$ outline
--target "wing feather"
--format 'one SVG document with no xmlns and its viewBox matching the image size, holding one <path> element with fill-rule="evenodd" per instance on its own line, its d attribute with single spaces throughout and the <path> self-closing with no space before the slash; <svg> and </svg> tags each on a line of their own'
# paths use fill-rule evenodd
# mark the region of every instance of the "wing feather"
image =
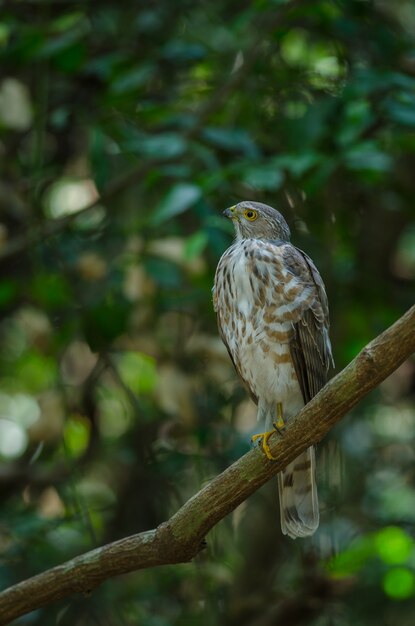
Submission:
<svg viewBox="0 0 415 626">
<path fill-rule="evenodd" d="M 289 269 L 306 289 L 313 288 L 313 297 L 309 307 L 301 312 L 298 319 L 293 323 L 293 333 L 290 343 L 290 349 L 305 404 L 313 398 L 327 382 L 329 365 L 334 365 L 329 337 L 329 317 L 328 302 L 323 281 L 313 261 L 302 251 L 289 244 L 284 247 L 284 260 Z"/>
</svg>

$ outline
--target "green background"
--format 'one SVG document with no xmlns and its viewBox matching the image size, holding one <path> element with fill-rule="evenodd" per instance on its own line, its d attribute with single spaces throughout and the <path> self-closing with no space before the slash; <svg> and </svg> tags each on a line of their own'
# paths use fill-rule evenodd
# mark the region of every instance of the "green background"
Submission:
<svg viewBox="0 0 415 626">
<path fill-rule="evenodd" d="M 248 450 L 256 412 L 241 388 L 217 333 L 210 297 L 216 261 L 232 240 L 232 226 L 222 216 L 223 209 L 245 198 L 265 202 L 281 210 L 290 224 L 294 243 L 311 255 L 325 280 L 330 303 L 334 354 L 338 371 L 415 301 L 415 7 L 412 1 L 311 0 L 95 2 L 35 1 L 0 2 L 0 586 L 4 588 L 96 546 L 153 527 L 165 520 L 203 485 Z M 207 549 L 191 563 L 144 571 L 108 581 L 89 598 L 73 597 L 31 614 L 18 623 L 33 625 L 258 626 L 277 625 L 412 625 L 415 609 L 414 361 L 408 361 L 335 428 L 317 452 L 322 525 L 313 539 L 292 541 L 281 536 L 274 480 L 209 533 Z"/>
</svg>

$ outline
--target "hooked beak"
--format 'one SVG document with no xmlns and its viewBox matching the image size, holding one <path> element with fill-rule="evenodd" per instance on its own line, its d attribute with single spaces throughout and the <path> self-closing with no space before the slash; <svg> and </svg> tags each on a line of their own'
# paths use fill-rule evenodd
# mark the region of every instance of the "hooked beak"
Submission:
<svg viewBox="0 0 415 626">
<path fill-rule="evenodd" d="M 224 216 L 232 220 L 233 219 L 238 219 L 236 214 L 235 213 L 235 208 L 233 207 L 229 207 L 231 208 L 227 208 L 223 213 Z"/>
</svg>

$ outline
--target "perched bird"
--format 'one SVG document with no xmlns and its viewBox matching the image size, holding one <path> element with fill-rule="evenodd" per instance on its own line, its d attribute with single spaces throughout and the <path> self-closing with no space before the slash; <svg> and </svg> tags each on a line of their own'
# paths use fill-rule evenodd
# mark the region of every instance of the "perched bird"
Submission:
<svg viewBox="0 0 415 626">
<path fill-rule="evenodd" d="M 253 440 L 260 439 L 263 451 L 269 459 L 273 459 L 268 442 L 269 438 L 295 416 L 326 383 L 329 366 L 333 363 L 329 333 L 328 301 L 322 279 L 312 260 L 303 252 L 290 243 L 290 230 L 283 216 L 276 210 L 262 203 L 244 201 L 224 211 L 224 215 L 233 221 L 237 239 L 223 254 L 217 266 L 213 291 L 213 300 L 220 333 L 238 374 L 258 409 L 257 418 L 264 421 L 267 432 L 254 435 Z M 278 483 L 282 532 L 293 538 L 309 536 L 315 532 L 319 523 L 319 511 L 315 472 L 315 451 L 310 447 L 278 474 Z"/>
</svg>

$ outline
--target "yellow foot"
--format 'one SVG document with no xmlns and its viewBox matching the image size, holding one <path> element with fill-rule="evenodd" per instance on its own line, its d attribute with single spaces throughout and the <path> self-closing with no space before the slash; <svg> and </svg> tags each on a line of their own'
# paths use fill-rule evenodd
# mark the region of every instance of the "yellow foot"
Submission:
<svg viewBox="0 0 415 626">
<path fill-rule="evenodd" d="M 258 440 L 262 441 L 260 444 L 265 455 L 269 460 L 276 460 L 276 457 L 273 456 L 270 450 L 268 442 L 271 436 L 278 431 L 274 428 L 273 430 L 266 432 L 253 435 L 251 438 L 252 443 Z"/>
<path fill-rule="evenodd" d="M 282 434 L 282 430 L 285 426 L 285 424 L 282 415 L 282 404 L 278 402 L 277 407 L 277 420 L 273 424 L 273 430 L 262 433 L 256 434 L 251 437 L 251 442 L 253 443 L 258 440 L 261 440 L 261 444 L 260 444 L 265 455 L 269 460 L 277 460 L 277 457 L 273 456 L 270 450 L 269 443 L 269 439 L 276 433 Z"/>
</svg>

